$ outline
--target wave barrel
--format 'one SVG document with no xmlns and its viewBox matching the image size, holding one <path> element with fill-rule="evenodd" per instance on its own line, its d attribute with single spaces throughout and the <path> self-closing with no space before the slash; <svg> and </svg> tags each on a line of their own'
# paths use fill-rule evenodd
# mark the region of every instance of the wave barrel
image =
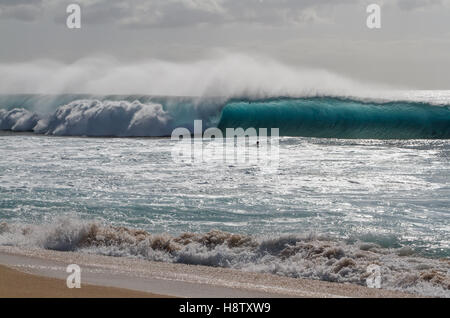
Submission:
<svg viewBox="0 0 450 318">
<path fill-rule="evenodd" d="M 316 98 L 280 99 L 253 101 L 230 101 L 223 110 L 219 125 L 220 129 L 241 127 L 245 129 L 251 127 L 258 128 L 279 128 L 281 136 L 294 136 L 328 138 L 357 139 L 446 139 L 450 138 L 450 106 L 437 106 L 423 103 L 411 102 L 398 102 L 380 103 L 332 98 L 314 97 Z"/>
</svg>

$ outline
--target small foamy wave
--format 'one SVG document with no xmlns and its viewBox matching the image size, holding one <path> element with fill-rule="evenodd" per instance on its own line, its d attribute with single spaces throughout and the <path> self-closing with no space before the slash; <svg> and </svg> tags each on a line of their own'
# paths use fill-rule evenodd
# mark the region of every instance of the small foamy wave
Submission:
<svg viewBox="0 0 450 318">
<path fill-rule="evenodd" d="M 37 113 L 25 108 L 14 108 L 10 110 L 0 109 L 0 130 L 21 131 L 28 131 L 40 134 L 59 136 L 123 137 L 150 137 L 170 136 L 173 130 L 178 127 L 185 127 L 193 131 L 193 124 L 195 119 L 202 119 L 205 129 L 216 125 L 223 103 L 220 99 L 207 100 L 200 100 L 185 98 L 161 98 L 144 96 L 140 101 L 138 96 L 130 96 L 125 99 L 116 99 L 113 95 L 112 99 L 100 99 L 92 98 L 75 100 L 56 108 L 51 114 Z"/>
<path fill-rule="evenodd" d="M 20 109 L 16 108 L 8 111 L 9 110 L 0 109 L 0 130 L 8 130 L 20 132 L 25 131 L 32 131 L 37 124 L 39 120 L 39 116 L 36 114 L 25 109 Z"/>
<path fill-rule="evenodd" d="M 79 100 L 60 107 L 51 115 L 44 117 L 23 108 L 15 108 L 9 111 L 0 109 L 0 130 L 8 130 L 17 132 L 30 131 L 41 134 L 60 136 L 107 136 L 128 137 L 151 136 L 168 136 L 174 128 L 171 116 L 164 110 L 161 104 L 149 103 L 119 101 Z"/>
<path fill-rule="evenodd" d="M 170 129 L 171 117 L 163 108 L 161 104 L 153 103 L 142 103 L 138 101 L 131 102 L 125 101 L 80 100 L 65 105 L 58 108 L 56 112 L 48 118 L 40 120 L 34 128 L 34 132 L 52 135 L 77 136 L 85 135 L 90 136 L 162 136 L 170 133 Z"/>
<path fill-rule="evenodd" d="M 175 236 L 167 233 L 153 234 L 143 230 L 70 219 L 59 219 L 51 225 L 32 225 L 0 223 L 0 245 L 8 245 L 34 247 L 63 251 L 75 251 L 121 257 L 136 257 L 148 260 L 231 268 L 246 271 L 269 273 L 297 278 L 305 278 L 352 284 L 365 285 L 369 275 L 368 268 L 372 265 L 380 266 L 382 288 L 410 292 L 429 296 L 450 297 L 450 262 L 446 259 L 428 259 L 405 253 L 405 249 L 382 248 L 378 245 L 358 242 L 351 244 L 335 240 L 325 236 L 309 235 L 284 235 L 275 237 L 257 237 L 214 230 L 207 233 L 185 233 Z"/>
</svg>

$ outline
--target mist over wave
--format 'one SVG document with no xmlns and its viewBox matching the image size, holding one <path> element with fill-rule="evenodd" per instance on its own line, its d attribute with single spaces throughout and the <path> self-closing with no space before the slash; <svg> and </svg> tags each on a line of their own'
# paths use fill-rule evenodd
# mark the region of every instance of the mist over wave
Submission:
<svg viewBox="0 0 450 318">
<path fill-rule="evenodd" d="M 288 96 L 295 97 L 321 95 L 354 96 L 377 96 L 374 89 L 378 92 L 384 88 L 380 85 L 366 85 L 324 70 L 291 67 L 266 57 L 245 55 L 232 53 L 190 62 L 171 62 L 154 59 L 136 62 L 121 62 L 108 56 L 84 58 L 70 64 L 47 60 L 39 60 L 23 63 L 0 64 L 0 94 L 59 94 L 82 93 L 100 95 L 114 94 L 129 95 L 133 94 L 175 96 L 212 96 L 264 98 L 279 96 Z"/>
</svg>

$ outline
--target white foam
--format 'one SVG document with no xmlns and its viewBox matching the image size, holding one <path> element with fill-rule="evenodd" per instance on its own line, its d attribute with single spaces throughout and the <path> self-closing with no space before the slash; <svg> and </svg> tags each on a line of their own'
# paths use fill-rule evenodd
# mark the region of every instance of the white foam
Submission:
<svg viewBox="0 0 450 318">
<path fill-rule="evenodd" d="M 29 131 L 33 130 L 39 119 L 38 115 L 24 109 L 15 108 L 9 111 L 0 108 L 0 130 L 25 131 Z"/>
<path fill-rule="evenodd" d="M 35 132 L 53 135 L 71 135 L 80 136 L 84 135 L 93 136 L 160 136 L 170 134 L 171 127 L 168 125 L 171 120 L 170 116 L 163 110 L 162 105 L 154 103 L 147 103 L 119 101 L 79 100 L 58 108 L 55 113 L 48 118 L 40 120 L 34 129 Z"/>
<path fill-rule="evenodd" d="M 144 231 L 70 219 L 58 219 L 51 225 L 0 224 L 0 245 L 33 246 L 48 249 L 78 251 L 106 255 L 136 257 L 156 261 L 225 267 L 248 271 L 270 273 L 292 277 L 298 277 L 364 285 L 368 276 L 367 267 L 373 264 L 379 265 L 381 269 L 381 288 L 404 291 L 430 296 L 450 297 L 450 263 L 446 260 L 428 259 L 413 255 L 401 257 L 396 249 L 388 249 L 373 245 L 368 252 L 367 245 L 349 244 L 324 237 L 317 237 L 296 235 L 260 238 L 214 231 L 205 234 L 188 233 L 175 237 L 167 234 L 153 235 Z"/>
</svg>

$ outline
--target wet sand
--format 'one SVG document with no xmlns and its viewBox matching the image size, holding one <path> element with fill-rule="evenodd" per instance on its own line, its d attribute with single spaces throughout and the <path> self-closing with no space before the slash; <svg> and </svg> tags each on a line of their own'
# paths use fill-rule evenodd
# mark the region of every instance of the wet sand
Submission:
<svg viewBox="0 0 450 318">
<path fill-rule="evenodd" d="M 71 289 L 67 288 L 65 281 L 61 279 L 51 278 L 34 275 L 26 273 L 7 267 L 0 265 L 0 298 L 104 298 L 161 298 L 165 296 L 142 292 L 118 288 L 106 287 L 89 285 L 85 285 L 80 288 L 75 288 Z"/>
<path fill-rule="evenodd" d="M 208 298 L 223 297 L 245 297 L 254 298 L 277 297 L 398 297 L 418 297 L 410 294 L 380 289 L 372 289 L 361 286 L 312 280 L 291 278 L 275 275 L 240 271 L 231 269 L 202 266 L 156 262 L 124 257 L 114 257 L 71 252 L 61 252 L 45 250 L 10 247 L 0 247 L 0 269 L 0 297 L 160 297 L 164 295 L 179 297 L 204 297 Z M 66 269 L 68 264 L 78 264 L 82 270 L 81 277 L 82 289 L 67 289 L 65 281 L 68 275 Z"/>
</svg>

